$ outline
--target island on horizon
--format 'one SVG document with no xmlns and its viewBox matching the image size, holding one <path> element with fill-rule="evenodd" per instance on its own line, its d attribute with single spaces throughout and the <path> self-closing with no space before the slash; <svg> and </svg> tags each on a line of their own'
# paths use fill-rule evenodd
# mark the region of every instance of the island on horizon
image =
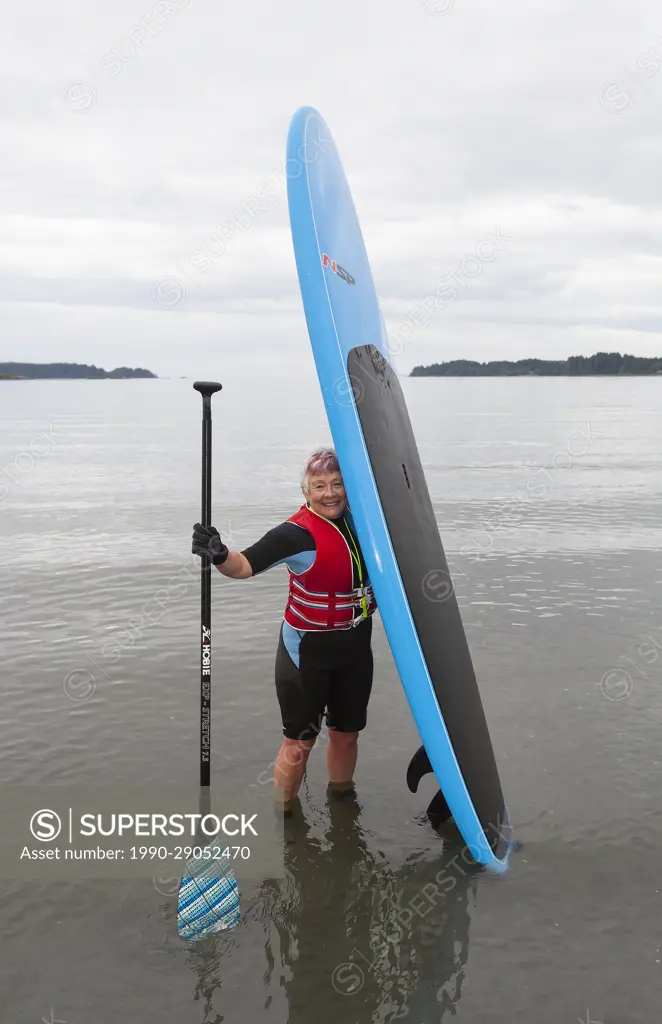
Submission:
<svg viewBox="0 0 662 1024">
<path fill-rule="evenodd" d="M 146 369 L 140 368 L 119 367 L 109 371 L 94 365 L 71 363 L 48 363 L 44 364 L 30 363 L 5 362 L 0 364 L 0 380 L 57 379 L 116 379 L 139 378 L 154 378 L 158 376 Z"/>
<path fill-rule="evenodd" d="M 662 374 L 662 358 L 635 357 L 627 354 L 600 352 L 588 357 L 574 356 L 564 360 L 543 360 L 532 358 L 515 361 L 502 360 L 483 363 L 470 360 L 454 360 L 447 362 L 414 367 L 409 376 L 413 377 L 432 376 L 578 376 L 601 375 L 649 375 Z"/>
</svg>

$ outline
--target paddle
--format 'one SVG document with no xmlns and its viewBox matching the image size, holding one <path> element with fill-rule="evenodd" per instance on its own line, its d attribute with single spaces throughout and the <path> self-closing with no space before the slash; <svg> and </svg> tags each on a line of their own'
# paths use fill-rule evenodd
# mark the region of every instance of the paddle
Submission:
<svg viewBox="0 0 662 1024">
<path fill-rule="evenodd" d="M 196 939 L 234 927 L 239 921 L 240 913 L 239 896 L 236 878 L 227 858 L 212 860 L 194 856 L 186 862 L 178 893 L 178 932 L 183 938 Z M 199 807 L 201 822 L 210 809 L 211 660 L 211 563 L 208 556 L 201 556 L 201 569 L 200 685 L 201 689 L 200 736 L 200 794 Z M 195 382 L 193 386 L 202 396 L 202 524 L 208 527 L 211 523 L 212 441 L 211 398 L 223 385 L 213 382 Z M 199 826 L 194 845 L 210 847 L 210 839 Z"/>
<path fill-rule="evenodd" d="M 207 556 L 201 557 L 201 624 L 200 641 L 201 655 L 200 662 L 201 708 L 200 731 L 200 787 L 210 787 L 211 675 L 211 563 Z M 211 396 L 222 388 L 221 383 L 207 382 L 195 382 L 192 387 L 202 395 L 202 498 L 201 521 L 203 526 L 209 527 L 211 523 L 212 466 L 212 435 Z"/>
</svg>

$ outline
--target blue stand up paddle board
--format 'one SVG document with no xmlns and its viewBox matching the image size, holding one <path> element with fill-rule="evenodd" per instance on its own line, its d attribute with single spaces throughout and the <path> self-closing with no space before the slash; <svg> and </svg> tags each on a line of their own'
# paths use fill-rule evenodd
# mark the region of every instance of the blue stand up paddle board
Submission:
<svg viewBox="0 0 662 1024">
<path fill-rule="evenodd" d="M 288 137 L 287 162 L 289 211 L 298 274 L 307 324 L 327 414 L 352 513 L 391 650 L 423 744 L 409 766 L 407 781 L 413 791 L 424 773 L 433 770 L 442 791 L 430 806 L 443 818 L 451 814 L 474 860 L 496 871 L 506 870 L 509 848 L 509 822 L 471 658 L 425 478 L 399 380 L 389 363 L 386 333 L 355 208 L 340 159 L 326 124 L 313 108 L 302 108 L 294 116 Z"/>
</svg>

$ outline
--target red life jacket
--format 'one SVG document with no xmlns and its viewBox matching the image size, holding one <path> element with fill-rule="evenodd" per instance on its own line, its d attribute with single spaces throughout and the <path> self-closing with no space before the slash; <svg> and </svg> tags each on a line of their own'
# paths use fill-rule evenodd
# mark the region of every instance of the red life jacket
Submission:
<svg viewBox="0 0 662 1024">
<path fill-rule="evenodd" d="M 297 574 L 288 569 L 290 580 L 288 600 L 284 615 L 285 621 L 295 629 L 308 631 L 352 628 L 374 613 L 376 605 L 371 585 L 354 588 L 353 581 L 354 561 L 351 548 L 341 530 L 331 522 L 304 505 L 288 520 L 308 530 L 315 540 L 316 550 L 314 562 L 308 570 Z"/>
</svg>

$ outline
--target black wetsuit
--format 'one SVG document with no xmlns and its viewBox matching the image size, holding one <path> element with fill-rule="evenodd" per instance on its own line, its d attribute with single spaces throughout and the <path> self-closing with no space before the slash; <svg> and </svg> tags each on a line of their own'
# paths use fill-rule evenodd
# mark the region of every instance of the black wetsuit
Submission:
<svg viewBox="0 0 662 1024">
<path fill-rule="evenodd" d="M 302 631 L 282 622 L 275 667 L 276 687 L 282 718 L 284 736 L 294 739 L 313 739 L 320 731 L 325 713 L 328 727 L 344 732 L 357 732 L 365 728 L 373 675 L 373 661 L 371 647 L 372 621 L 371 616 L 355 627 L 348 629 Z M 256 575 L 282 563 L 297 573 L 305 572 L 314 562 L 316 546 L 313 536 L 296 523 L 284 522 L 266 533 L 261 539 L 242 552 Z M 344 516 L 334 522 L 350 543 L 352 534 L 357 545 L 361 567 L 361 578 L 355 564 L 353 586 L 365 585 L 369 579 L 350 513 L 347 509 Z"/>
</svg>

